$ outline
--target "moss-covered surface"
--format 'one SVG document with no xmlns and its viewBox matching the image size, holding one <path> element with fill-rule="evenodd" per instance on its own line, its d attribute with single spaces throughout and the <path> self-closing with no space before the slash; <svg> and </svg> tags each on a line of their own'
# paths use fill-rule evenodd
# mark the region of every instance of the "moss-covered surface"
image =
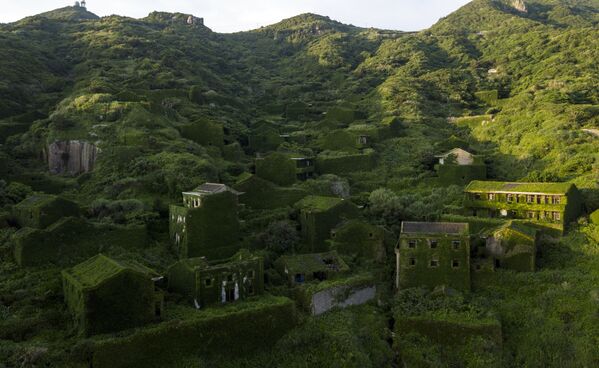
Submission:
<svg viewBox="0 0 599 368">
<path fill-rule="evenodd" d="M 73 202 L 56 196 L 39 194 L 30 197 L 22 201 L 13 208 L 13 213 L 18 223 L 22 227 L 29 227 L 43 229 L 51 225 L 63 217 L 78 217 L 80 213 L 79 206 Z"/>
<path fill-rule="evenodd" d="M 228 260 L 209 263 L 203 258 L 184 259 L 170 266 L 168 270 L 168 285 L 170 289 L 194 300 L 201 308 L 214 304 L 224 304 L 262 294 L 264 290 L 264 259 L 259 256 L 254 256 L 246 250 L 242 250 Z"/>
<path fill-rule="evenodd" d="M 339 226 L 332 230 L 330 242 L 331 249 L 337 250 L 340 254 L 351 255 L 362 258 L 384 262 L 386 256 L 385 241 L 385 232 L 382 228 L 357 220 L 351 220 L 346 223 Z"/>
<path fill-rule="evenodd" d="M 291 157 L 285 154 L 277 153 L 273 153 L 265 157 L 256 160 L 256 175 L 261 178 L 281 186 L 288 186 L 293 184 L 296 180 L 296 165 L 295 161 L 291 160 Z"/>
<path fill-rule="evenodd" d="M 84 262 L 62 272 L 65 301 L 80 332 L 86 336 L 117 331 L 143 325 L 152 321 L 156 318 L 156 299 L 154 282 L 151 278 L 156 276 L 155 272 L 142 265 L 132 261 L 117 261 L 100 254 Z"/>
<path fill-rule="evenodd" d="M 206 357 L 232 354 L 238 358 L 265 347 L 264 344 L 273 344 L 298 323 L 293 302 L 287 298 L 267 296 L 253 300 L 223 308 L 199 311 L 189 307 L 179 307 L 171 308 L 166 321 L 155 326 L 131 332 L 125 336 L 105 339 L 99 338 L 92 342 L 92 359 L 94 367 L 129 367 L 133 366 L 160 367 L 168 366 L 173 360 L 183 356 L 198 355 Z"/>
<path fill-rule="evenodd" d="M 239 198 L 240 202 L 254 209 L 271 209 L 283 207 L 289 207 L 299 201 L 304 197 L 308 195 L 307 191 L 301 188 L 295 187 L 279 187 L 268 181 L 248 173 L 239 178 L 233 187 L 237 190 L 244 193 Z"/>
<path fill-rule="evenodd" d="M 51 263 L 66 265 L 72 264 L 83 258 L 89 257 L 101 251 L 115 247 L 121 247 L 127 249 L 143 248 L 149 246 L 151 242 L 146 227 L 133 225 L 125 226 L 91 223 L 83 219 L 68 217 L 62 219 L 46 229 L 23 228 L 16 233 L 13 238 L 14 246 L 14 257 L 18 265 L 25 267 L 36 266 Z"/>
</svg>

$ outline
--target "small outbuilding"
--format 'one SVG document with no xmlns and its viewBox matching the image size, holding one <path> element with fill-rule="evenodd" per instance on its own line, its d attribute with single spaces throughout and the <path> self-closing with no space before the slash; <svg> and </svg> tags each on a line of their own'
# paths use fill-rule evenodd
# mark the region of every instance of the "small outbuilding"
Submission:
<svg viewBox="0 0 599 368">
<path fill-rule="evenodd" d="M 74 202 L 54 195 L 38 194 L 29 197 L 16 205 L 13 209 L 14 216 L 19 226 L 43 229 L 53 224 L 62 218 L 67 217 L 79 217 L 80 213 L 80 207 Z"/>
<path fill-rule="evenodd" d="M 81 333 L 87 336 L 118 331 L 143 325 L 160 318 L 162 314 L 163 304 L 163 293 L 156 288 L 156 284 L 161 278 L 156 272 L 134 261 L 117 261 L 102 254 L 98 254 L 84 262 L 62 272 L 63 286 L 66 303 Z"/>
<path fill-rule="evenodd" d="M 294 255 L 286 255 L 282 256 L 275 262 L 275 266 L 279 271 L 288 281 L 291 286 L 296 285 L 300 285 L 306 282 L 315 280 L 322 281 L 334 278 L 347 273 L 350 269 L 336 251 L 329 251 L 331 252 Z"/>
<path fill-rule="evenodd" d="M 535 260 L 538 237 L 538 230 L 517 222 L 512 221 L 495 231 L 493 234 L 486 239 L 486 253 L 494 258 L 494 264 L 495 268 L 503 268 L 518 271 L 531 272 L 535 270 Z"/>
</svg>

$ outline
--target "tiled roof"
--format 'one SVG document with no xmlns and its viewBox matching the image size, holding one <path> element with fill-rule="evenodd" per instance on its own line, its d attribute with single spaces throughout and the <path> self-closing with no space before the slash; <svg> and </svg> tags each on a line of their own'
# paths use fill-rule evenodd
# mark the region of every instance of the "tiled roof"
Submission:
<svg viewBox="0 0 599 368">
<path fill-rule="evenodd" d="M 468 234 L 468 230 L 469 228 L 467 223 L 436 222 L 402 222 L 401 231 L 402 234 L 447 234 L 464 235 Z"/>
<path fill-rule="evenodd" d="M 498 192 L 529 193 L 533 194 L 537 193 L 560 194 L 566 194 L 574 184 L 570 183 L 536 183 L 514 182 L 484 181 L 472 181 L 465 189 L 466 192 Z"/>
</svg>

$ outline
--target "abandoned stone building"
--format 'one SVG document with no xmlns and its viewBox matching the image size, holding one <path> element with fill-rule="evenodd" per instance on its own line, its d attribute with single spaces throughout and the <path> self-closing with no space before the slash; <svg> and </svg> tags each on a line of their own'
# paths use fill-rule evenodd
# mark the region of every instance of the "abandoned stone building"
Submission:
<svg viewBox="0 0 599 368">
<path fill-rule="evenodd" d="M 264 290 L 264 261 L 262 257 L 252 255 L 248 250 L 242 249 L 232 257 L 224 262 L 210 263 L 203 257 L 184 259 L 171 266 L 168 271 L 168 281 L 169 289 L 192 298 L 196 308 L 203 308 L 210 305 L 227 303 L 257 295 L 262 294 Z"/>
<path fill-rule="evenodd" d="M 386 234 L 385 229 L 359 220 L 350 220 L 340 224 L 331 231 L 330 241 L 330 248 L 339 252 L 340 254 L 353 256 L 368 260 L 372 260 L 383 263 L 386 257 L 385 246 Z"/>
<path fill-rule="evenodd" d="M 64 294 L 67 306 L 72 315 L 79 330 L 85 336 L 118 331 L 143 325 L 160 318 L 162 314 L 163 304 L 163 293 L 156 286 L 156 282 L 162 278 L 152 270 L 134 261 L 117 261 L 102 254 L 98 254 L 84 262 L 62 272 Z"/>
<path fill-rule="evenodd" d="M 13 208 L 13 214 L 19 226 L 43 229 L 53 224 L 64 217 L 78 217 L 80 214 L 80 208 L 76 203 L 66 199 L 57 196 L 44 194 L 39 194 L 28 197 Z"/>
<path fill-rule="evenodd" d="M 461 290 L 470 290 L 470 250 L 469 227 L 468 223 L 432 222 L 402 222 L 400 236 L 395 250 L 396 256 L 396 287 L 400 289 L 412 287 L 424 287 L 433 288 L 441 285 Z"/>
<path fill-rule="evenodd" d="M 275 262 L 275 266 L 282 276 L 286 278 L 290 286 L 298 285 L 315 280 L 322 281 L 335 278 L 345 274 L 349 272 L 350 268 L 343 260 L 336 251 L 328 251 L 330 252 L 293 255 L 283 255 Z"/>
<path fill-rule="evenodd" d="M 211 183 L 206 183 L 191 191 L 182 193 L 183 201 L 183 206 L 175 205 L 170 205 L 170 236 L 178 253 L 181 258 L 201 257 L 203 256 L 215 260 L 228 258 L 238 251 L 239 235 L 238 206 L 238 197 L 241 193 L 234 190 L 223 184 Z"/>
<path fill-rule="evenodd" d="M 295 204 L 295 208 L 299 211 L 299 220 L 301 228 L 301 234 L 303 241 L 302 251 L 308 253 L 328 251 L 329 247 L 327 240 L 329 239 L 331 230 L 343 221 L 358 217 L 358 208 L 351 201 L 336 197 L 314 196 L 307 196 Z"/>
<path fill-rule="evenodd" d="M 505 225 L 494 231 L 486 240 L 486 255 L 492 257 L 494 268 L 503 268 L 518 271 L 531 272 L 535 270 L 535 263 L 538 238 L 538 232 L 536 229 L 514 221 L 510 221 Z"/>
<path fill-rule="evenodd" d="M 570 183 L 529 183 L 482 181 L 473 181 L 465 188 L 466 198 L 464 204 L 468 215 L 483 217 L 496 217 L 510 219 L 522 219 L 544 227 L 564 231 L 567 225 L 578 217 L 582 210 L 582 200 L 579 192 L 575 185 Z"/>
<path fill-rule="evenodd" d="M 263 157 L 257 157 L 255 163 L 255 171 L 257 176 L 281 186 L 290 186 L 298 180 L 306 180 L 314 176 L 314 159 L 312 158 L 275 152 Z"/>
<path fill-rule="evenodd" d="M 443 154 L 435 156 L 439 161 L 435 166 L 440 183 L 444 185 L 464 185 L 472 181 L 486 178 L 486 167 L 483 161 L 480 157 L 460 148 L 455 148 Z"/>
</svg>

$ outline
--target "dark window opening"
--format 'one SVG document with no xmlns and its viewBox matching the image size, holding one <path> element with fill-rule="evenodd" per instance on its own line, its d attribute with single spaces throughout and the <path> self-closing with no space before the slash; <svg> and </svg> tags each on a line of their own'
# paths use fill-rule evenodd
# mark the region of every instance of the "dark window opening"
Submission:
<svg viewBox="0 0 599 368">
<path fill-rule="evenodd" d="M 254 270 L 250 270 L 249 272 L 249 276 L 250 278 L 254 278 L 255 276 L 255 272 Z"/>
<path fill-rule="evenodd" d="M 327 279 L 327 275 L 326 273 L 322 271 L 317 271 L 319 272 L 314 272 L 313 275 L 314 278 L 320 281 L 323 281 Z"/>
<path fill-rule="evenodd" d="M 430 240 L 429 243 L 430 241 L 429 245 L 430 243 L 430 248 L 433 249 L 437 248 L 438 244 L 438 241 L 436 240 Z"/>
<path fill-rule="evenodd" d="M 475 266 L 476 270 L 481 270 L 481 265 L 477 265 Z"/>
<path fill-rule="evenodd" d="M 212 285 L 212 279 L 208 279 L 210 278 L 206 279 L 205 278 L 204 283 L 206 287 L 211 287 Z"/>
<path fill-rule="evenodd" d="M 410 240 L 408 243 L 408 247 L 411 248 L 415 248 L 416 246 L 416 240 Z"/>
<path fill-rule="evenodd" d="M 227 302 L 231 302 L 235 301 L 235 290 L 233 289 L 228 289 L 226 292 L 226 300 Z"/>
<path fill-rule="evenodd" d="M 372 238 L 374 237 L 374 235 L 371 231 L 371 233 L 369 233 L 369 237 Z"/>
<path fill-rule="evenodd" d="M 231 274 L 230 273 L 227 277 L 227 281 L 230 282 L 234 281 L 233 280 L 233 275 Z"/>
<path fill-rule="evenodd" d="M 296 283 L 303 283 L 305 280 L 305 275 L 303 274 L 296 274 L 294 278 Z"/>
<path fill-rule="evenodd" d="M 460 266 L 460 262 L 457 260 L 452 260 L 452 268 L 459 268 Z"/>
<path fill-rule="evenodd" d="M 411 266 L 415 266 L 416 264 L 416 259 L 414 258 L 410 258 L 408 264 Z"/>
<path fill-rule="evenodd" d="M 496 268 L 500 268 L 501 267 L 501 263 L 499 259 L 495 259 L 495 266 Z"/>
<path fill-rule="evenodd" d="M 461 243 L 462 242 L 458 240 L 454 240 L 453 242 L 452 240 L 452 246 L 454 250 L 458 250 L 460 247 Z"/>
<path fill-rule="evenodd" d="M 161 303 L 160 302 L 156 302 L 155 305 L 155 317 L 161 317 L 162 313 Z"/>
<path fill-rule="evenodd" d="M 430 261 L 430 267 L 434 267 L 435 268 L 439 266 L 439 261 L 435 259 L 434 259 Z"/>
<path fill-rule="evenodd" d="M 248 295 L 253 295 L 254 293 L 254 289 L 253 285 L 250 284 L 248 287 Z"/>
</svg>

